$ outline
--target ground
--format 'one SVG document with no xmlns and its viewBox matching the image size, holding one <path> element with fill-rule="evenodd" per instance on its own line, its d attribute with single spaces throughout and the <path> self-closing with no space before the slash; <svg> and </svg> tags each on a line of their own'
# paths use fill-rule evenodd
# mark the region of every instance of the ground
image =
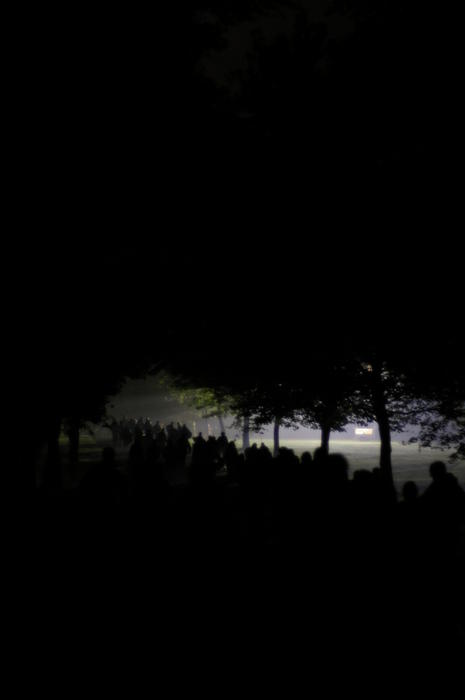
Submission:
<svg viewBox="0 0 465 700">
<path fill-rule="evenodd" d="M 394 477 L 398 490 L 402 490 L 402 485 L 409 480 L 414 480 L 422 492 L 430 481 L 428 470 L 430 463 L 436 460 L 444 460 L 448 466 L 449 471 L 456 475 L 461 485 L 465 488 L 465 461 L 448 462 L 449 453 L 425 448 L 419 449 L 417 445 L 404 445 L 399 442 L 393 442 L 392 449 L 392 457 Z M 333 440 L 330 446 L 330 451 L 344 454 L 348 460 L 351 471 L 362 468 L 371 469 L 378 465 L 380 445 L 378 441 Z M 102 435 L 97 440 L 84 434 L 81 439 L 81 446 L 80 465 L 77 471 L 77 476 L 85 472 L 89 465 L 98 461 L 103 446 L 112 443 Z M 320 445 L 318 440 L 285 439 L 281 441 L 281 446 L 291 448 L 299 456 L 305 451 L 313 452 Z M 272 449 L 272 441 L 258 437 L 257 444 L 263 442 Z M 119 451 L 118 458 L 121 462 L 125 461 L 126 451 Z M 176 482 L 183 480 L 184 474 L 178 474 L 174 476 Z M 64 453 L 66 453 L 66 438 L 61 440 Z M 65 476 L 65 482 L 69 483 L 69 479 Z"/>
</svg>

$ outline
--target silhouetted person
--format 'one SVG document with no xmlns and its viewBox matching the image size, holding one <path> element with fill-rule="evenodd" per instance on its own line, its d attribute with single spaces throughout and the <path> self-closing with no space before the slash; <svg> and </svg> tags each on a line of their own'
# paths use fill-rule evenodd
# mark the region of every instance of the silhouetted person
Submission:
<svg viewBox="0 0 465 700">
<path fill-rule="evenodd" d="M 215 437 L 210 435 L 207 440 L 205 457 L 208 463 L 214 465 L 216 468 L 220 466 L 220 459 L 219 448 L 218 443 Z"/>
<path fill-rule="evenodd" d="M 228 440 L 225 433 L 223 432 L 222 431 L 220 436 L 217 440 L 218 451 L 221 458 L 224 458 L 225 454 L 228 444 Z"/>
<path fill-rule="evenodd" d="M 315 449 L 313 457 L 314 473 L 320 483 L 325 477 L 326 470 L 326 466 L 328 455 L 326 451 L 320 447 Z"/>
<path fill-rule="evenodd" d="M 302 453 L 301 458 L 301 465 L 305 468 L 310 468 L 313 464 L 313 459 L 311 453 L 307 451 L 306 451 Z"/>
<path fill-rule="evenodd" d="M 259 456 L 261 463 L 268 464 L 272 463 L 272 454 L 269 448 L 262 442 L 259 448 Z"/>
<path fill-rule="evenodd" d="M 447 513 L 458 520 L 463 519 L 465 504 L 465 494 L 454 475 L 448 472 L 445 463 L 441 461 L 435 461 L 430 466 L 430 475 L 432 479 L 432 484 L 430 484 L 423 495 L 423 500 L 426 506 L 432 510 L 436 509 L 442 512 Z"/>
<path fill-rule="evenodd" d="M 345 488 L 348 481 L 349 466 L 346 458 L 341 454 L 334 453 L 327 456 L 326 461 L 326 467 L 329 479 L 332 485 L 332 486 Z"/>
<path fill-rule="evenodd" d="M 117 447 L 120 439 L 121 427 L 119 423 L 114 419 L 113 419 L 109 426 L 108 426 L 112 434 L 112 443 L 114 450 Z"/>
<path fill-rule="evenodd" d="M 408 567 L 411 570 L 418 565 L 419 558 L 423 555 L 424 537 L 424 527 L 421 503 L 417 484 L 413 481 L 407 481 L 404 485 L 402 491 L 403 500 L 396 504 L 394 525 L 395 527 L 395 542 L 396 554 L 400 557 L 404 567 Z"/>
<path fill-rule="evenodd" d="M 236 446 L 235 441 L 230 441 L 227 446 L 225 452 L 224 456 L 224 460 L 227 470 L 229 477 L 237 482 L 239 480 L 238 457 L 238 451 Z"/>
<path fill-rule="evenodd" d="M 182 434 L 185 439 L 189 440 L 192 438 L 192 434 L 191 432 L 185 424 L 181 427 L 181 430 Z"/>
<path fill-rule="evenodd" d="M 156 441 L 161 452 L 163 453 L 166 447 L 167 443 L 167 437 L 165 432 L 162 428 L 157 434 L 156 439 Z"/>
<path fill-rule="evenodd" d="M 194 438 L 194 443 L 192 451 L 192 464 L 196 464 L 200 463 L 206 459 L 206 442 L 201 432 Z"/>
<path fill-rule="evenodd" d="M 436 555 L 454 555 L 460 538 L 460 530 L 465 522 L 465 494 L 454 475 L 448 472 L 445 464 L 440 461 L 435 461 L 430 466 L 430 473 L 432 481 L 421 498 L 427 524 L 429 536 Z"/>
</svg>

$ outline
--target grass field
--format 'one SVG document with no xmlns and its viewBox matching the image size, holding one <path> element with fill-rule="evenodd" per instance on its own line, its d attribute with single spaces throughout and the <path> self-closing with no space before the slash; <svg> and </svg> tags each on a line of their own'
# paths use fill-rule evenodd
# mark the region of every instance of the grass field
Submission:
<svg viewBox="0 0 465 700">
<path fill-rule="evenodd" d="M 465 488 L 465 461 L 448 462 L 449 453 L 425 448 L 420 451 L 416 445 L 403 445 L 399 442 L 393 442 L 392 460 L 393 466 L 394 478 L 399 491 L 406 480 L 414 480 L 422 492 L 430 481 L 428 469 L 432 461 L 439 460 L 445 461 L 450 471 L 457 476 L 461 485 Z M 379 464 L 380 443 L 375 441 L 333 440 L 330 445 L 330 451 L 344 454 L 348 460 L 351 473 L 357 469 L 371 469 Z M 81 435 L 81 443 L 80 462 L 82 471 L 86 471 L 86 465 L 98 461 L 103 446 L 110 443 L 102 439 L 97 440 L 87 435 Z M 280 444 L 293 450 L 299 456 L 305 451 L 313 452 L 319 445 L 319 440 L 283 439 Z M 272 441 L 256 436 L 257 444 L 263 442 L 272 449 Z M 125 452 L 123 451 L 118 455 L 121 460 L 125 461 Z M 66 439 L 62 439 L 63 452 L 66 452 Z"/>
</svg>

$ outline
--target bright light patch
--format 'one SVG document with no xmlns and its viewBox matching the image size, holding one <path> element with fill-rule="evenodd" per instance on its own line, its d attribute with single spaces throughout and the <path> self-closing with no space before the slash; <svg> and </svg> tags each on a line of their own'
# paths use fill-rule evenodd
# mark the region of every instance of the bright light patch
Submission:
<svg viewBox="0 0 465 700">
<path fill-rule="evenodd" d="M 362 436 L 366 437 L 373 436 L 373 428 L 355 428 L 355 435 L 358 436 Z"/>
</svg>

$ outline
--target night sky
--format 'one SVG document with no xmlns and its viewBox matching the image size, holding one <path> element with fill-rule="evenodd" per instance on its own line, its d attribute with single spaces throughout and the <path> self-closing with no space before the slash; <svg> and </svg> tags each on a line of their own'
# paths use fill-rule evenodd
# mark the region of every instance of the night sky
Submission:
<svg viewBox="0 0 465 700">
<path fill-rule="evenodd" d="M 378 14 L 368 13 L 365 3 L 308 3 L 305 14 L 289 7 L 252 16 L 221 15 L 200 3 L 200 12 L 179 17 L 164 9 L 147 17 L 147 22 L 120 12 L 95 14 L 90 27 L 82 13 L 61 16 L 65 31 L 58 34 L 45 16 L 24 26 L 17 74 L 25 75 L 25 103 L 17 102 L 21 135 L 16 142 L 12 228 L 7 245 L 17 310 L 11 312 L 15 341 L 25 337 L 52 364 L 66 338 L 84 355 L 111 339 L 130 348 L 137 342 L 143 356 L 159 344 L 170 346 L 172 333 L 181 331 L 189 344 L 204 319 L 224 319 L 234 328 L 286 329 L 304 339 L 308 328 L 324 324 L 331 333 L 359 328 L 387 335 L 401 345 L 407 337 L 431 339 L 433 329 L 442 337 L 459 329 L 462 314 L 463 275 L 459 236 L 461 213 L 457 168 L 462 148 L 452 15 L 439 17 L 409 8 L 380 8 Z M 438 50 L 430 51 L 431 30 Z"/>
</svg>

